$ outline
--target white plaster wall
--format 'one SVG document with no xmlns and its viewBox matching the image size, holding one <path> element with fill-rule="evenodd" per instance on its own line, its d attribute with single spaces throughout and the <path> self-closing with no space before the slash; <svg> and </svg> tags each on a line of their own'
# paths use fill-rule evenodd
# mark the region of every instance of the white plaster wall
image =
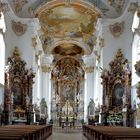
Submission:
<svg viewBox="0 0 140 140">
<path fill-rule="evenodd" d="M 132 59 L 132 45 L 133 35 L 131 29 L 133 18 L 133 14 L 130 12 L 125 12 L 122 16 L 116 19 L 113 19 L 103 20 L 103 37 L 105 41 L 105 47 L 103 49 L 103 68 L 109 68 L 109 66 L 108 64 L 113 60 L 116 53 L 119 48 L 121 48 L 125 58 L 127 58 L 130 63 Z M 124 30 L 120 37 L 114 38 L 112 34 L 110 33 L 109 29 L 109 25 L 111 25 L 117 22 L 121 22 L 124 21 Z"/>
<path fill-rule="evenodd" d="M 13 15 L 11 14 L 13 13 L 8 13 L 5 17 L 6 24 L 7 28 L 5 36 L 6 48 L 6 62 L 8 57 L 12 56 L 13 51 L 15 46 L 17 46 L 19 49 L 22 59 L 27 62 L 27 67 L 30 68 L 33 66 L 33 53 L 34 55 L 33 51 L 34 51 L 32 47 L 32 41 L 31 39 L 33 35 L 33 27 L 31 27 L 30 22 L 30 20 L 26 20 L 17 18 Z M 28 25 L 27 30 L 24 35 L 21 36 L 17 36 L 13 31 L 11 27 L 11 20 L 20 21 L 20 22 Z"/>
<path fill-rule="evenodd" d="M 27 63 L 27 67 L 29 68 L 33 67 L 34 62 L 34 48 L 32 46 L 32 37 L 33 37 L 37 34 L 37 30 L 39 30 L 40 26 L 38 19 L 34 18 L 21 18 L 17 17 L 13 11 L 12 10 L 9 4 L 9 7 L 10 11 L 5 13 L 6 31 L 5 35 L 6 51 L 6 61 L 9 56 L 11 56 L 15 46 L 19 47 L 19 50 L 21 54 L 22 59 L 26 61 Z M 17 36 L 14 32 L 12 28 L 12 26 L 11 21 L 13 20 L 17 22 L 21 22 L 23 24 L 27 24 L 27 31 L 21 36 Z M 5 1 L 9 2 L 7 0 L 4 1 L 7 2 Z M 37 46 L 40 47 L 42 46 Z"/>
</svg>

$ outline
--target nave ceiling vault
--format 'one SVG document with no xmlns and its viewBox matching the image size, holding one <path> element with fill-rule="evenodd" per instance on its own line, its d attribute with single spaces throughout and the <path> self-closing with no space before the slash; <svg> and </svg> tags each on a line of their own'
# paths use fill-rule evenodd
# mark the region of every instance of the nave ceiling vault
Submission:
<svg viewBox="0 0 140 140">
<path fill-rule="evenodd" d="M 70 41 L 68 42 L 70 43 L 63 43 L 58 46 L 52 50 L 51 54 L 68 55 L 75 55 L 77 54 L 84 55 L 86 51 L 84 50 L 88 50 L 88 54 L 92 52 L 93 50 L 94 45 L 95 41 L 95 37 L 94 34 L 96 30 L 95 28 L 97 20 L 101 13 L 94 5 L 91 5 L 86 2 L 73 1 L 68 4 L 68 6 L 64 1 L 60 1 L 57 0 L 47 3 L 42 6 L 38 7 L 35 11 L 35 16 L 38 17 L 41 25 L 41 31 L 40 29 L 41 34 L 40 38 L 41 38 L 43 46 L 45 53 L 48 53 L 48 50 L 53 47 L 54 42 L 57 42 L 57 40 L 64 40 L 64 42 Z M 78 46 L 72 43 L 74 39 L 76 42 L 80 42 L 80 44 L 87 44 L 88 44 L 86 49 L 86 46 L 87 45 L 84 45 L 85 47 L 83 50 L 80 45 Z M 89 50 L 90 47 L 90 52 Z"/>
</svg>

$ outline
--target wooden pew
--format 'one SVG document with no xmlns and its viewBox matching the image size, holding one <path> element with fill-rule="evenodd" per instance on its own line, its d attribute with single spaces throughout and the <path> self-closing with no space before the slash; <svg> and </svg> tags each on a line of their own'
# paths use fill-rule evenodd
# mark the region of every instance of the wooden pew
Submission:
<svg viewBox="0 0 140 140">
<path fill-rule="evenodd" d="M 83 134 L 90 140 L 140 140 L 140 129 L 133 128 L 127 127 L 113 127 L 109 126 L 111 127 L 103 126 L 97 126 L 83 125 Z"/>
<path fill-rule="evenodd" d="M 18 140 L 44 140 L 48 138 L 52 133 L 52 125 L 49 125 L 45 126 L 47 125 L 42 126 L 44 125 L 39 126 L 35 125 L 11 125 L 7 126 L 4 126 L 0 127 L 0 140 L 13 140 L 11 139 Z"/>
</svg>

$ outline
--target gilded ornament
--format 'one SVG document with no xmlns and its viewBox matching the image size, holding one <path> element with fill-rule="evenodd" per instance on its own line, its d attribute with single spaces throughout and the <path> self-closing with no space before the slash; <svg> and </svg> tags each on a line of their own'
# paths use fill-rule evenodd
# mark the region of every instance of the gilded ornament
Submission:
<svg viewBox="0 0 140 140">
<path fill-rule="evenodd" d="M 86 73 L 90 73 L 94 72 L 94 67 L 92 66 L 87 67 L 85 69 Z"/>
<path fill-rule="evenodd" d="M 41 67 L 43 72 L 48 72 L 48 74 L 51 70 L 51 67 L 49 66 L 43 66 Z"/>
<path fill-rule="evenodd" d="M 128 60 L 124 58 L 123 54 L 121 50 L 122 49 L 118 49 L 118 50 L 114 59 L 114 60 L 109 63 L 110 69 L 111 70 L 103 70 L 101 77 L 102 78 L 103 92 L 103 105 L 107 106 L 107 111 L 110 112 L 117 113 L 122 112 L 122 109 L 126 108 L 126 111 L 128 111 L 132 108 L 130 108 L 131 104 L 131 72 L 129 69 Z"/>
<path fill-rule="evenodd" d="M 110 31 L 113 36 L 115 37 L 119 37 L 122 33 L 124 29 L 124 22 L 119 23 L 117 22 L 114 24 L 109 26 Z"/>
<path fill-rule="evenodd" d="M 32 46 L 35 50 L 36 49 L 37 43 L 37 36 L 33 36 L 35 37 L 32 37 Z"/>
<path fill-rule="evenodd" d="M 20 56 L 19 50 L 17 46 L 16 45 L 13 53 L 13 56 L 16 61 L 17 60 L 21 57 Z"/>
<path fill-rule="evenodd" d="M 21 36 L 26 32 L 27 28 L 27 24 L 22 24 L 21 22 L 17 22 L 13 20 L 12 21 L 12 28 L 14 32 L 17 36 Z"/>
<path fill-rule="evenodd" d="M 140 78 L 140 61 L 137 61 L 135 65 L 134 64 L 137 76 L 139 76 Z"/>
<path fill-rule="evenodd" d="M 39 59 L 40 57 L 40 56 L 42 53 L 41 49 L 36 55 L 35 53 L 35 60 L 37 64 Z"/>
<path fill-rule="evenodd" d="M 102 49 L 104 46 L 104 39 L 101 37 L 99 37 L 99 45 Z"/>
<path fill-rule="evenodd" d="M 128 12 L 130 12 L 135 13 L 138 7 L 138 3 L 136 2 L 131 2 L 129 8 L 128 7 Z"/>
<path fill-rule="evenodd" d="M 16 115 L 20 117 L 18 118 L 21 119 L 19 114 L 18 113 L 22 112 L 24 113 L 26 109 L 26 103 L 25 105 L 26 100 L 26 96 L 32 97 L 32 89 L 33 79 L 35 76 L 35 75 L 31 69 L 26 69 L 26 62 L 20 57 L 20 53 L 19 52 L 18 47 L 15 47 L 12 57 L 9 57 L 8 60 L 7 64 L 7 68 L 5 72 L 5 94 L 4 101 L 5 105 L 5 109 L 8 109 L 9 114 L 8 115 L 12 114 L 10 122 L 11 121 L 13 121 L 14 116 L 15 118 L 15 114 L 14 114 L 16 111 Z M 32 112 L 32 110 L 30 107 L 29 110 L 30 111 Z M 30 104 L 32 104 L 32 101 L 30 101 Z"/>
<path fill-rule="evenodd" d="M 97 50 L 95 50 L 94 53 L 98 62 L 99 64 L 100 62 L 100 55 L 99 55 Z"/>
<path fill-rule="evenodd" d="M 119 13 L 121 13 L 124 7 L 125 1 L 126 0 L 108 0 L 109 4 L 114 8 L 115 8 L 115 10 Z"/>
<path fill-rule="evenodd" d="M 9 11 L 9 8 L 7 3 L 4 3 L 0 2 L 0 12 L 1 12 L 5 13 Z"/>
<path fill-rule="evenodd" d="M 138 82 L 136 87 L 137 91 L 137 96 L 140 100 L 140 82 Z"/>
<path fill-rule="evenodd" d="M 13 3 L 15 8 L 15 12 L 18 13 L 21 11 L 22 11 L 23 6 L 29 2 L 26 0 L 13 0 Z"/>
</svg>

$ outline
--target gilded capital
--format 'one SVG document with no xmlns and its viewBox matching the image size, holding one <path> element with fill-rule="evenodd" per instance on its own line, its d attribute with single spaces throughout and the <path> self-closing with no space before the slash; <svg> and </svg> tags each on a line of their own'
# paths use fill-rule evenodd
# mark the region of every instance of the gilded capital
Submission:
<svg viewBox="0 0 140 140">
<path fill-rule="evenodd" d="M 37 43 L 37 36 L 33 36 L 35 37 L 32 37 L 32 46 L 35 50 L 36 49 Z"/>
<path fill-rule="evenodd" d="M 101 37 L 99 37 L 99 45 L 102 49 L 104 46 L 104 39 Z"/>
<path fill-rule="evenodd" d="M 49 66 L 44 65 L 46 66 L 41 66 L 43 72 L 48 72 L 48 74 L 51 70 L 51 67 Z"/>
<path fill-rule="evenodd" d="M 94 67 L 92 66 L 88 66 L 90 67 L 86 67 L 85 70 L 86 73 L 90 73 L 94 72 Z"/>
</svg>

